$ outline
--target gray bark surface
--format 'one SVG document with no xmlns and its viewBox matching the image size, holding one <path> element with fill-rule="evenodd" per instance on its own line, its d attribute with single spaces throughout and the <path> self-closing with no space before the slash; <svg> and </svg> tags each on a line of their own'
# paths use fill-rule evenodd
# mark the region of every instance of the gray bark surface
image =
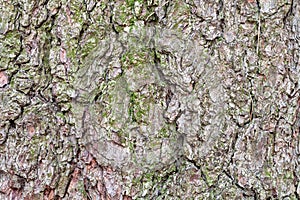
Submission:
<svg viewBox="0 0 300 200">
<path fill-rule="evenodd" d="M 14 0 L 10 1 L 0 0 L 0 199 L 205 199 L 300 199 L 299 153 L 300 107 L 299 87 L 300 83 L 299 49 L 300 25 L 300 2 L 296 0 L 173 0 L 128 0 L 124 1 L 106 0 L 99 1 L 87 0 L 46 0 L 36 1 Z"/>
</svg>

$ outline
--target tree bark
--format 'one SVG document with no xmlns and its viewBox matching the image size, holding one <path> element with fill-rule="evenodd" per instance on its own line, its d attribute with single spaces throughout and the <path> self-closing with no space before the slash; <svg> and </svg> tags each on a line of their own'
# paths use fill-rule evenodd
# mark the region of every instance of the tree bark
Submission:
<svg viewBox="0 0 300 200">
<path fill-rule="evenodd" d="M 161 0 L 115 1 L 71 0 L 11 1 L 1 0 L 0 43 L 0 169 L 0 199 L 296 199 L 300 199 L 299 170 L 299 152 L 300 103 L 299 90 L 300 79 L 299 52 L 300 20 L 300 2 L 293 0 L 199 0 L 173 1 Z"/>
</svg>

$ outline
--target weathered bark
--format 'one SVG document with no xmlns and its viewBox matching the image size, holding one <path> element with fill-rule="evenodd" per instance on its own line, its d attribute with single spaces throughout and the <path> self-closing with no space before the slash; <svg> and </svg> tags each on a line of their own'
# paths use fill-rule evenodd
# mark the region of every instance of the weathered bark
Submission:
<svg viewBox="0 0 300 200">
<path fill-rule="evenodd" d="M 300 2 L 295 0 L 203 0 L 169 1 L 165 0 L 113 1 L 74 0 L 68 1 L 49 0 L 41 1 L 1 0 L 0 43 L 0 157 L 0 199 L 300 199 L 299 172 L 299 131 L 300 123 L 299 70 Z"/>
</svg>

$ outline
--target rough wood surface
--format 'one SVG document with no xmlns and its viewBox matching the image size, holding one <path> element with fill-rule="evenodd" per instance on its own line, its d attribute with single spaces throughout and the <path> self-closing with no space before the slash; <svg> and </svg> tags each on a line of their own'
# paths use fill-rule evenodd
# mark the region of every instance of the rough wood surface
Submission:
<svg viewBox="0 0 300 200">
<path fill-rule="evenodd" d="M 300 199 L 299 171 L 300 83 L 299 48 L 300 26 L 300 2 L 296 0 L 135 0 L 104 0 L 100 1 L 86 0 L 42 0 L 38 1 L 0 0 L 0 199 L 211 199 Z"/>
</svg>

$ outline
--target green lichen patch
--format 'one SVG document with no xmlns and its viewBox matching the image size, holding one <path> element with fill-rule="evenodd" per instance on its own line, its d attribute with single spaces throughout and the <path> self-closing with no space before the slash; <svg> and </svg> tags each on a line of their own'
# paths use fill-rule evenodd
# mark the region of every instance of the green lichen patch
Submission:
<svg viewBox="0 0 300 200">
<path fill-rule="evenodd" d="M 143 96 L 138 93 L 134 92 L 133 91 L 130 95 L 129 113 L 128 113 L 130 117 L 133 122 L 142 123 L 147 123 L 147 117 L 150 107 L 149 103 Z"/>
<path fill-rule="evenodd" d="M 19 32 L 15 31 L 9 31 L 11 32 L 7 32 L 4 36 L 2 35 L 0 35 L 0 59 L 3 63 L 3 64 L 5 67 L 8 63 L 8 61 L 14 59 L 19 53 L 21 49 L 21 36 Z"/>
</svg>

